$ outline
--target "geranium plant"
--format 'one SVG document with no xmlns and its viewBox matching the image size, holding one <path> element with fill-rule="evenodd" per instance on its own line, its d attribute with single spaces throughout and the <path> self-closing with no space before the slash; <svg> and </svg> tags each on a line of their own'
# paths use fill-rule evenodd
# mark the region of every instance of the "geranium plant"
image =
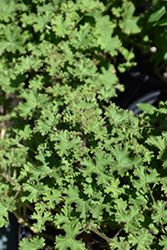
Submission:
<svg viewBox="0 0 167 250">
<path fill-rule="evenodd" d="M 166 173 L 166 103 L 161 103 L 159 109 L 149 105 L 140 104 L 140 108 L 145 112 L 141 115 L 134 117 L 133 113 L 121 109 L 111 102 L 111 97 L 116 96 L 116 90 L 123 91 L 123 87 L 119 82 L 116 74 L 117 70 L 124 71 L 135 64 L 133 49 L 129 52 L 128 48 L 132 42 L 127 43 L 129 37 L 140 35 L 141 29 L 138 23 L 139 18 L 135 13 L 135 5 L 130 1 L 114 1 L 61 1 L 57 0 L 7 1 L 1 0 L 1 39 L 0 43 L 1 63 L 0 73 L 1 89 L 1 122 L 0 161 L 1 167 L 0 184 L 0 226 L 8 225 L 8 211 L 15 215 L 19 222 L 27 226 L 32 232 L 34 236 L 29 239 L 24 238 L 19 244 L 19 249 L 25 250 L 46 249 L 80 249 L 91 249 L 93 245 L 93 232 L 105 242 L 99 241 L 102 249 L 166 249 L 166 194 L 167 190 Z M 117 57 L 121 57 L 120 63 Z"/>
</svg>

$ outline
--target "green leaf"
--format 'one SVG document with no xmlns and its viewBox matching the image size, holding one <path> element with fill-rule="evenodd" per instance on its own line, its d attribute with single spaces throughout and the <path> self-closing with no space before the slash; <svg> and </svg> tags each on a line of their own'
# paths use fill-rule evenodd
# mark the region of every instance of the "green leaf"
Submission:
<svg viewBox="0 0 167 250">
<path fill-rule="evenodd" d="M 140 180 L 135 180 L 134 183 L 134 187 L 136 187 L 139 191 L 142 188 L 146 193 L 148 189 L 147 183 L 150 184 L 148 183 L 153 183 L 155 184 L 159 182 L 159 175 L 156 170 L 157 169 L 153 169 L 149 174 L 145 172 L 147 171 L 146 170 L 145 167 L 141 166 L 137 168 L 134 171 L 134 175 L 138 177 L 139 179 Z"/>
<path fill-rule="evenodd" d="M 107 15 L 103 16 L 101 15 L 97 15 L 96 17 L 95 15 L 96 21 L 96 33 L 95 33 L 97 37 L 96 40 L 97 38 L 96 42 L 101 48 L 103 50 L 110 53 L 113 56 L 117 55 L 117 49 L 121 46 L 121 42 L 118 36 L 111 37 L 113 32 L 114 25 L 113 24 L 110 20 L 109 16 Z"/>
<path fill-rule="evenodd" d="M 128 237 L 130 243 L 133 244 L 134 248 L 137 244 L 137 249 L 140 250 L 148 250 L 150 247 L 150 243 L 152 243 L 153 237 L 149 232 L 148 229 L 143 228 L 139 231 L 141 232 L 130 233 Z"/>
<path fill-rule="evenodd" d="M 32 69 L 36 71 L 42 66 L 42 63 L 39 57 L 38 59 L 36 56 L 31 55 L 29 56 L 23 57 L 25 56 L 20 57 L 15 67 L 15 70 L 16 74 L 24 74 L 26 72 L 32 71 Z"/>
<path fill-rule="evenodd" d="M 45 242 L 44 238 L 40 238 L 37 236 L 33 236 L 33 237 L 29 239 L 23 238 L 21 242 L 19 244 L 19 249 L 22 250 L 34 250 L 43 249 L 44 245 L 45 247 Z"/>
<path fill-rule="evenodd" d="M 8 212 L 7 207 L 5 207 L 0 201 L 0 227 L 2 227 L 6 225 L 7 225 L 8 221 Z"/>
<path fill-rule="evenodd" d="M 31 79 L 30 78 L 29 84 L 29 88 L 36 90 L 37 89 L 41 90 L 43 86 L 44 82 L 43 84 L 44 78 L 45 77 L 38 75 L 37 76 Z"/>
<path fill-rule="evenodd" d="M 75 47 L 76 49 L 87 48 L 91 48 L 89 47 L 94 46 L 93 37 L 94 36 L 90 35 L 90 30 L 91 26 L 87 23 L 86 23 L 82 26 L 80 26 L 80 30 L 78 31 L 77 29 L 76 34 L 74 33 L 72 40 L 71 38 L 71 42 Z"/>
<path fill-rule="evenodd" d="M 154 7 L 158 4 L 159 0 L 152 0 L 152 6 Z"/>
<path fill-rule="evenodd" d="M 115 73 L 112 73 L 115 69 L 113 65 L 110 65 L 108 69 L 106 69 L 102 67 L 102 74 L 100 74 L 96 81 L 98 84 L 100 81 L 101 87 L 101 89 L 103 85 L 104 86 L 104 90 L 108 93 L 110 94 L 110 99 L 112 95 L 113 97 L 115 93 L 113 86 L 117 83 L 118 83 L 118 79 Z M 98 90 L 98 93 L 102 96 L 104 96 L 101 91 L 102 90 Z"/>
<path fill-rule="evenodd" d="M 142 110 L 143 111 L 144 111 L 148 112 L 157 110 L 157 108 L 150 104 L 144 103 L 138 103 L 136 106 Z"/>
<path fill-rule="evenodd" d="M 130 245 L 124 237 L 119 237 L 119 240 L 118 238 L 114 238 L 111 242 L 110 245 L 111 249 L 116 250 L 114 249 L 120 250 L 125 249 L 123 250 L 128 250 L 132 247 Z"/>
<path fill-rule="evenodd" d="M 38 14 L 38 15 L 34 17 L 34 20 L 35 24 L 33 25 L 34 29 L 37 33 L 37 31 L 43 32 L 44 29 L 46 29 L 47 22 L 48 24 L 52 18 L 53 18 L 54 14 L 48 11 L 46 13 L 42 15 L 40 14 Z"/>
<path fill-rule="evenodd" d="M 80 228 L 77 224 L 75 227 L 69 224 L 65 224 L 64 227 L 63 227 L 66 232 L 66 234 L 63 238 L 63 236 L 56 236 L 56 246 L 57 246 L 59 250 L 63 250 L 71 248 L 69 249 L 73 250 L 85 250 L 85 248 L 84 243 L 83 243 L 80 241 L 75 239 L 77 233 L 78 234 L 79 234 L 79 230 Z"/>
<path fill-rule="evenodd" d="M 157 224 L 161 223 L 162 224 L 163 224 L 166 217 L 167 217 L 166 202 L 164 201 L 157 201 L 157 202 L 153 204 L 154 212 L 151 217 L 152 217 L 153 221 Z"/>
<path fill-rule="evenodd" d="M 136 34 L 140 32 L 140 29 L 137 23 L 139 19 L 139 17 L 137 17 L 133 16 L 135 9 L 135 7 L 133 3 L 131 2 L 124 2 L 122 7 L 123 7 L 124 10 L 123 15 L 123 20 L 120 20 L 119 23 L 120 28 L 127 34 Z"/>
<path fill-rule="evenodd" d="M 55 137 L 56 137 L 57 144 L 55 144 L 55 149 L 58 150 L 58 154 L 61 156 L 65 155 L 69 155 L 69 150 L 75 148 L 75 150 L 80 148 L 80 147 L 82 143 L 81 139 L 79 138 L 81 137 L 70 135 L 67 130 L 63 130 L 65 131 L 61 131 L 57 133 Z M 56 138 L 52 139 L 55 140 L 55 139 Z"/>
<path fill-rule="evenodd" d="M 20 33 L 21 31 L 20 27 L 15 27 L 15 28 L 8 26 L 7 27 L 5 31 L 5 39 L 0 42 L 0 47 L 1 47 L 0 51 L 1 55 L 3 53 L 5 49 L 9 52 L 15 53 L 17 49 L 18 50 L 24 53 L 24 45 L 23 47 L 24 40 L 21 35 Z"/>
<path fill-rule="evenodd" d="M 158 10 L 156 11 L 151 14 L 148 20 L 148 23 L 151 23 L 159 21 L 164 14 L 166 13 L 166 9 L 165 6 L 163 6 Z"/>
<path fill-rule="evenodd" d="M 98 2 L 96 2 L 92 0 L 86 0 L 84 1 L 80 1 L 81 5 L 80 6 L 85 13 L 85 11 L 87 12 L 91 12 L 97 8 L 98 9 L 102 9 L 100 10 L 104 11 L 104 5 Z"/>
<path fill-rule="evenodd" d="M 167 141 L 166 137 L 160 136 L 150 136 L 146 141 L 146 142 L 149 146 L 150 144 L 155 146 L 160 150 L 157 150 L 159 152 L 157 152 L 158 154 L 157 159 L 160 159 L 163 163 L 164 168 L 166 169 L 167 167 L 166 151 L 167 150 L 166 147 L 166 141 Z M 155 151 L 154 149 L 154 153 L 156 153 L 156 150 Z"/>
<path fill-rule="evenodd" d="M 54 209 L 55 208 L 55 204 L 58 204 L 60 202 L 61 198 L 61 192 L 57 189 L 53 189 L 53 188 L 46 190 L 46 186 L 45 189 L 45 193 L 43 193 L 44 197 L 43 198 L 44 201 L 48 203 L 47 204 L 48 208 Z"/>
<path fill-rule="evenodd" d="M 167 250 L 167 239 L 166 235 L 162 235 L 161 238 L 160 242 L 159 243 L 160 246 L 163 246 L 163 250 Z"/>
<path fill-rule="evenodd" d="M 19 107 L 21 111 L 20 115 L 24 117 L 25 116 L 32 110 L 36 107 L 37 103 L 37 99 L 34 91 L 32 90 L 31 89 L 28 93 L 25 89 L 22 93 L 22 97 L 26 99 L 28 101 L 25 103 L 19 103 Z"/>
<path fill-rule="evenodd" d="M 68 219 L 66 216 L 66 215 L 59 213 L 61 214 L 57 213 L 56 214 L 54 217 L 54 224 L 57 226 L 59 226 L 70 221 Z"/>
<path fill-rule="evenodd" d="M 39 176 L 44 177 L 48 175 L 50 175 L 48 174 L 52 172 L 52 171 L 47 165 L 37 166 L 39 167 L 35 166 L 32 165 L 30 168 L 30 173 L 34 174 L 33 175 L 33 178 L 38 178 Z"/>
<path fill-rule="evenodd" d="M 8 163 L 13 164 L 11 165 L 16 166 L 18 167 L 25 163 L 25 158 L 27 153 L 26 152 L 26 148 L 24 147 L 21 147 L 17 148 L 13 148 L 10 150 L 11 151 L 6 153 L 6 157 L 8 158 Z M 20 138 L 19 139 L 20 141 Z"/>
<path fill-rule="evenodd" d="M 118 187 L 120 183 L 120 182 L 117 178 L 116 180 L 112 179 L 111 181 L 111 185 L 110 186 L 106 186 L 105 189 L 106 193 L 110 193 L 111 192 L 113 197 L 116 198 L 118 198 L 119 195 L 124 193 L 124 189 L 120 187 Z"/>
<path fill-rule="evenodd" d="M 166 138 L 164 138 L 161 136 L 151 136 L 146 140 L 146 144 L 147 142 L 149 146 L 150 144 L 156 146 L 161 152 L 165 152 L 164 151 L 166 147 Z"/>
<path fill-rule="evenodd" d="M 81 199 L 80 197 L 80 193 L 77 187 L 76 186 L 74 187 L 70 186 L 65 192 L 67 195 L 66 199 L 65 197 L 66 204 L 70 204 L 74 202 L 76 203 L 76 209 L 79 213 L 80 211 L 80 218 L 86 218 L 88 212 L 92 214 L 94 213 L 95 205 L 92 205 L 90 200 L 85 196 L 84 195 Z"/>
<path fill-rule="evenodd" d="M 26 99 L 26 101 L 25 103 L 21 103 L 20 101 L 18 108 L 19 108 L 21 112 L 20 111 L 20 116 L 25 117 L 28 115 L 30 115 L 30 117 L 32 113 L 36 107 L 41 107 L 41 106 L 46 104 L 44 103 L 48 100 L 48 96 L 45 94 L 37 94 L 33 91 L 35 90 L 28 90 L 30 91 L 23 90 L 22 94 L 22 98 Z"/>
<path fill-rule="evenodd" d="M 25 183 L 24 185 L 23 183 L 23 187 L 22 185 L 24 191 L 28 191 L 30 194 L 25 196 L 24 198 L 24 196 L 21 198 L 24 203 L 25 200 L 29 200 L 31 202 L 36 202 L 38 198 L 42 193 L 43 195 L 44 190 L 43 183 L 39 183 L 35 184 L 34 183 L 30 184 L 29 183 Z"/>
<path fill-rule="evenodd" d="M 54 2 L 54 6 L 53 3 L 50 2 L 50 3 L 37 6 L 38 11 L 41 12 L 54 11 L 56 7 L 57 9 L 58 5 L 57 4 L 58 4 L 60 0 L 57 0 L 57 3 L 56 2 L 55 0 Z"/>
<path fill-rule="evenodd" d="M 73 239 L 74 238 L 68 238 L 65 236 L 66 237 L 60 236 L 56 236 L 56 246 L 57 246 L 59 250 L 65 250 L 69 249 L 74 250 L 85 250 L 85 246 L 84 243 L 81 242 L 81 241 Z"/>
<path fill-rule="evenodd" d="M 73 26 L 73 22 L 72 24 L 71 20 L 65 19 L 65 21 L 62 15 L 56 15 L 53 19 L 52 17 L 51 23 L 53 28 L 52 28 L 53 30 L 56 34 L 57 35 L 63 38 L 67 35 L 68 35 L 72 32 L 71 31 L 70 27 Z"/>
<path fill-rule="evenodd" d="M 10 1 L 6 2 L 5 0 L 1 0 L 0 3 L 0 14 L 1 12 L 0 19 L 3 21 L 1 22 L 5 22 L 9 23 L 9 22 L 14 20 L 15 14 L 15 8 L 17 7 L 17 3 L 16 3 L 12 1 Z"/>
<path fill-rule="evenodd" d="M 96 163 L 94 164 L 91 159 L 86 159 L 86 156 L 83 160 L 81 164 L 87 168 L 83 168 L 82 171 L 84 177 L 88 177 L 92 176 L 93 173 L 97 174 L 97 183 L 99 184 L 108 185 L 106 186 L 110 185 L 110 182 L 112 178 L 112 175 L 107 171 L 105 171 L 105 166 L 107 169 L 107 165 L 112 164 L 110 163 L 114 161 L 111 158 L 107 157 L 107 156 L 103 151 L 100 155 L 100 153 L 98 154 L 97 152 L 95 160 Z"/>
<path fill-rule="evenodd" d="M 29 138 L 31 133 L 31 129 L 29 124 L 27 124 L 25 125 L 23 130 L 19 129 L 21 130 L 17 129 L 13 129 L 15 133 L 19 135 L 20 137 L 25 139 Z"/>
<path fill-rule="evenodd" d="M 5 40 L 1 40 L 0 43 L 0 54 L 2 54 L 6 49 L 8 45 L 8 42 Z"/>
<path fill-rule="evenodd" d="M 163 18 L 163 19 L 159 21 L 154 23 L 153 26 L 167 26 L 167 18 Z"/>
<path fill-rule="evenodd" d="M 122 149 L 121 146 L 117 144 L 115 147 L 111 147 L 111 151 L 116 160 L 116 161 L 115 165 L 114 163 L 115 169 L 114 168 L 112 169 L 118 171 L 118 173 L 122 176 L 123 176 L 125 172 L 129 169 L 133 169 L 135 167 L 133 166 L 138 167 L 141 163 L 141 158 L 137 156 L 135 158 L 131 159 L 129 156 L 129 148 L 128 144 L 125 144 Z"/>
<path fill-rule="evenodd" d="M 142 217 L 139 214 L 139 209 L 132 206 L 129 207 L 131 208 L 127 210 L 123 210 L 126 208 L 122 207 L 121 209 L 117 210 L 115 216 L 116 216 L 116 220 L 120 223 L 125 223 L 125 227 L 124 225 L 125 230 L 128 234 L 128 232 L 138 231 L 139 224 L 138 222 L 139 216 Z"/>
<path fill-rule="evenodd" d="M 115 125 L 116 126 L 120 125 L 119 126 L 124 122 L 122 121 L 126 120 L 129 116 L 128 112 L 120 110 L 118 110 L 118 107 L 113 103 L 107 107 L 106 110 L 105 115 L 110 119 L 110 123 Z"/>
<path fill-rule="evenodd" d="M 32 219 L 36 220 L 37 222 L 33 224 L 33 225 L 37 231 L 38 232 L 42 232 L 42 230 L 45 230 L 45 224 L 46 220 L 48 222 L 53 220 L 53 217 L 50 211 L 47 211 L 47 210 L 45 207 L 43 208 L 41 203 L 41 206 L 38 208 L 36 210 L 32 215 Z"/>
</svg>

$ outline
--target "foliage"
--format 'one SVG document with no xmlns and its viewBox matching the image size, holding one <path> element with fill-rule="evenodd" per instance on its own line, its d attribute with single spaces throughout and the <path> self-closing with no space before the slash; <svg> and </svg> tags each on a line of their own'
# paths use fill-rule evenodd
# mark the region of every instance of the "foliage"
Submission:
<svg viewBox="0 0 167 250">
<path fill-rule="evenodd" d="M 0 0 L 1 15 L 0 48 L 1 57 L 0 76 L 1 131 L 0 152 L 1 173 L 0 180 L 0 226 L 8 225 L 8 211 L 13 212 L 17 218 L 19 222 L 30 228 L 34 235 L 30 240 L 24 238 L 19 244 L 19 249 L 23 250 L 32 249 L 90 249 L 91 243 L 88 238 L 92 231 L 106 241 L 108 249 L 166 249 L 166 204 L 167 184 L 166 180 L 167 168 L 166 148 L 167 132 L 167 122 L 166 117 L 167 103 L 160 103 L 159 109 L 148 105 L 140 104 L 140 108 L 145 112 L 141 115 L 134 117 L 132 112 L 124 111 L 111 102 L 111 97 L 116 96 L 116 90 L 123 91 L 116 74 L 117 70 L 123 71 L 135 65 L 133 46 L 131 40 L 139 39 L 147 29 L 141 29 L 140 24 L 147 14 L 149 18 L 149 23 L 157 25 L 165 24 L 163 17 L 165 2 L 152 1 L 153 9 L 140 17 L 136 15 L 134 2 L 128 0 L 110 1 L 94 1 L 26 0 L 9 1 Z M 149 46 L 149 42 L 144 45 Z"/>
<path fill-rule="evenodd" d="M 165 46 L 167 39 L 167 27 L 166 29 L 167 21 L 166 14 L 167 6 L 167 2 L 162 0 L 156 1 L 158 0 L 152 0 L 151 7 L 146 10 L 143 14 L 139 22 L 139 23 L 143 28 L 141 33 L 141 37 L 143 41 L 143 45 L 146 51 L 151 54 L 151 59 L 149 59 L 153 62 L 155 71 L 160 78 L 164 81 L 166 82 L 167 70 L 166 72 L 167 55 L 166 51 Z M 144 24 L 147 23 L 147 25 Z"/>
</svg>

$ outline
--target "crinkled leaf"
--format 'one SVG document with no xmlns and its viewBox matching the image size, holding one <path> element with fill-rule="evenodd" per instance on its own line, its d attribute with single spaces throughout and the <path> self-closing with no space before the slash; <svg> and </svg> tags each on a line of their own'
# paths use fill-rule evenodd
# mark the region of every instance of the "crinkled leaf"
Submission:
<svg viewBox="0 0 167 250">
<path fill-rule="evenodd" d="M 161 238 L 160 242 L 159 243 L 160 246 L 163 246 L 163 250 L 167 250 L 167 239 L 166 235 L 162 235 Z"/>
<path fill-rule="evenodd" d="M 28 191 L 29 193 L 29 195 L 27 195 L 24 197 L 23 195 L 22 199 L 21 197 L 22 201 L 29 200 L 31 202 L 36 202 L 39 196 L 44 192 L 44 188 L 42 183 L 32 184 L 26 183 L 24 184 L 23 185 L 23 189 L 24 191 Z"/>
<path fill-rule="evenodd" d="M 44 245 L 45 247 L 45 242 L 44 238 L 40 238 L 37 236 L 33 236 L 35 237 L 30 238 L 30 240 L 25 238 L 23 238 L 19 244 L 19 249 L 22 250 L 34 250 L 43 249 Z"/>
<path fill-rule="evenodd" d="M 0 45 L 1 45 L 0 53 L 3 53 L 5 49 L 10 52 L 15 53 L 17 49 L 18 50 L 22 52 L 24 51 L 23 42 L 24 44 L 24 39 L 22 37 L 20 33 L 21 31 L 20 27 L 17 27 L 17 25 L 14 29 L 9 26 L 8 25 L 5 31 L 5 39 L 2 40 Z"/>
<path fill-rule="evenodd" d="M 133 3 L 131 2 L 124 2 L 123 6 L 122 6 L 124 10 L 123 15 L 123 20 L 120 20 L 119 23 L 120 28 L 127 34 L 135 34 L 140 32 L 140 29 L 137 23 L 139 19 L 139 17 L 137 17 L 133 16 L 135 9 L 135 7 Z"/>
<path fill-rule="evenodd" d="M 65 224 L 63 227 L 66 233 L 66 235 L 64 236 L 56 236 L 56 246 L 57 246 L 59 250 L 64 250 L 70 248 L 72 250 L 84 250 L 85 248 L 84 243 L 83 243 L 80 241 L 75 239 L 76 235 L 80 233 L 79 231 L 80 227 L 81 226 L 77 225 L 75 227 L 70 224 Z"/>
<path fill-rule="evenodd" d="M 130 234 L 128 238 L 130 243 L 134 245 L 132 246 L 136 246 L 137 244 L 137 249 L 140 250 L 148 250 L 150 247 L 150 243 L 152 242 L 153 236 L 150 234 L 148 229 L 143 228 L 138 232 L 133 234 L 133 233 Z"/>
<path fill-rule="evenodd" d="M 82 196 L 84 197 L 80 198 L 80 193 L 77 187 L 73 187 L 71 186 L 64 192 L 68 195 L 65 199 L 67 204 L 70 204 L 74 202 L 76 203 L 76 210 L 80 212 L 80 217 L 82 218 L 86 218 L 88 212 L 92 214 L 93 214 L 94 210 L 94 205 L 91 204 L 90 200 L 87 200 L 86 196 Z"/>
<path fill-rule="evenodd" d="M 0 227 L 2 227 L 8 223 L 8 212 L 7 207 L 5 207 L 0 201 Z"/>
</svg>

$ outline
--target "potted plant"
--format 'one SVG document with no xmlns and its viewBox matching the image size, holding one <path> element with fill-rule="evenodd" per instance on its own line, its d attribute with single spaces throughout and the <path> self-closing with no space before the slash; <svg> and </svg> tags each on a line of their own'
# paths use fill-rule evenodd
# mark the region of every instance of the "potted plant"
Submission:
<svg viewBox="0 0 167 250">
<path fill-rule="evenodd" d="M 2 29 L 0 46 L 1 58 L 1 104 L 3 105 L 1 115 L 1 148 L 0 152 L 1 174 L 0 226 L 8 225 L 8 211 L 13 213 L 19 222 L 29 228 L 32 232 L 29 238 L 23 238 L 19 243 L 19 249 L 64 249 L 93 249 L 93 247 L 113 249 L 146 249 L 158 247 L 162 250 L 166 243 L 166 233 L 165 229 L 166 217 L 166 180 L 165 176 L 166 160 L 165 154 L 166 150 L 166 103 L 161 103 L 160 109 L 148 105 L 140 104 L 140 108 L 145 110 L 144 114 L 135 117 L 133 113 L 121 109 L 109 100 L 116 95 L 116 89 L 123 90 L 123 86 L 118 83 L 116 69 L 123 71 L 134 65 L 133 59 L 134 55 L 133 51 L 127 51 L 125 39 L 122 43 L 120 38 L 139 34 L 141 30 L 138 24 L 139 17 L 135 16 L 135 5 L 128 1 L 119 1 L 120 8 L 118 2 L 108 1 L 40 1 L 34 0 L 30 2 L 20 1 L 9 1 L 1 6 L 3 17 L 1 24 Z M 122 54 L 123 61 L 117 61 L 118 54 Z M 16 106 L 12 103 L 15 99 L 20 103 Z M 114 34 L 120 29 L 118 35 Z M 109 14 L 111 9 L 112 19 Z"/>
</svg>

